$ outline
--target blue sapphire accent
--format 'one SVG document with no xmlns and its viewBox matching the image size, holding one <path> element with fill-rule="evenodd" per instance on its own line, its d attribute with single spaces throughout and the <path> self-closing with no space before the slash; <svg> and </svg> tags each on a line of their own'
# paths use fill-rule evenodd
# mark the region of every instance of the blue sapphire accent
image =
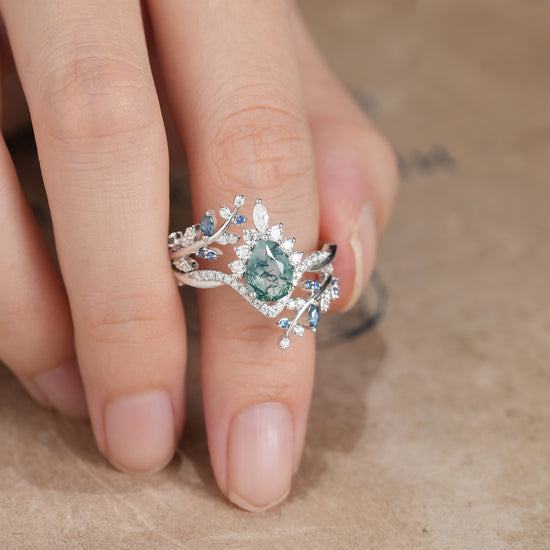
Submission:
<svg viewBox="0 0 550 550">
<path fill-rule="evenodd" d="M 308 310 L 308 319 L 309 327 L 313 329 L 317 328 L 319 324 L 320 316 L 319 308 L 315 305 L 311 305 Z"/>
<path fill-rule="evenodd" d="M 205 252 L 204 248 L 200 248 L 196 253 L 199 258 L 205 258 Z"/>
<path fill-rule="evenodd" d="M 173 237 L 169 237 L 171 238 L 168 238 L 168 244 L 170 245 L 174 244 L 175 241 Z"/>
<path fill-rule="evenodd" d="M 237 225 L 241 225 L 245 223 L 246 219 L 247 218 L 243 215 L 239 215 L 235 217 L 235 222 Z"/>
<path fill-rule="evenodd" d="M 208 251 L 206 254 L 206 258 L 209 260 L 213 260 L 217 257 L 216 256 L 215 252 L 211 251 Z"/>
<path fill-rule="evenodd" d="M 318 281 L 314 280 L 307 280 L 305 283 L 304 288 L 307 290 L 311 290 L 314 292 L 312 293 L 317 293 L 319 290 L 320 286 Z"/>
<path fill-rule="evenodd" d="M 288 318 L 281 318 L 278 322 L 278 326 L 283 329 L 287 329 L 289 326 L 289 322 Z"/>
<path fill-rule="evenodd" d="M 333 298 L 339 298 L 340 292 L 339 283 L 339 279 L 337 278 L 333 278 L 332 283 L 332 294 Z"/>
<path fill-rule="evenodd" d="M 214 221 L 212 216 L 207 214 L 205 214 L 202 219 L 200 223 L 200 227 L 203 234 L 204 235 L 208 237 L 212 235 L 214 230 Z"/>
</svg>

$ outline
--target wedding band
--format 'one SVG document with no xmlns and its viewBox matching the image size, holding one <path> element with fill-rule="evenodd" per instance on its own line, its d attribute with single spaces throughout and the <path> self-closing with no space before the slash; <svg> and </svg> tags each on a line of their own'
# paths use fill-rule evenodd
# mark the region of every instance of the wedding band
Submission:
<svg viewBox="0 0 550 550">
<path fill-rule="evenodd" d="M 219 207 L 219 215 L 223 222 L 216 228 L 216 217 L 213 211 L 207 211 L 199 224 L 193 225 L 182 231 L 171 233 L 168 238 L 168 246 L 174 275 L 179 285 L 188 285 L 199 288 L 210 288 L 227 285 L 236 291 L 257 310 L 268 318 L 277 318 L 286 308 L 290 313 L 275 322 L 283 331 L 278 343 L 281 349 L 289 348 L 291 335 L 302 336 L 306 329 L 316 332 L 319 324 L 320 314 L 328 311 L 333 300 L 339 298 L 339 281 L 333 274 L 333 262 L 337 249 L 337 245 L 325 245 L 320 249 L 307 255 L 294 249 L 296 239 L 283 236 L 283 223 L 270 225 L 268 212 L 261 199 L 257 199 L 253 209 L 252 217 L 255 228 L 244 228 L 238 232 L 234 232 L 246 223 L 247 217 L 239 212 L 245 202 L 244 195 L 236 195 L 232 209 L 227 206 Z M 222 249 L 214 245 L 222 247 L 233 246 L 236 258 L 228 264 L 231 273 L 203 267 L 210 261 L 220 258 L 223 254 Z M 242 238 L 243 244 L 237 244 Z M 306 320 L 301 319 L 307 314 Z"/>
</svg>

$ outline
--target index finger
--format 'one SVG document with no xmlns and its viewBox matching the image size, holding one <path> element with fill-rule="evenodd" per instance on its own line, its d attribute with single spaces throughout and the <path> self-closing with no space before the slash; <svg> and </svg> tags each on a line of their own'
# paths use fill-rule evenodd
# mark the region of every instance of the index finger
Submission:
<svg viewBox="0 0 550 550">
<path fill-rule="evenodd" d="M 56 245 L 74 323 L 77 358 L 82 372 L 92 423 L 100 447 L 112 462 L 127 470 L 151 471 L 163 466 L 171 457 L 183 422 L 183 383 L 186 348 L 183 311 L 166 252 L 168 221 L 168 160 L 165 132 L 149 64 L 139 0 L 59 0 L 54 3 L 29 0 L 4 0 L 1 6 L 17 66 L 29 106 L 56 236 Z"/>
</svg>

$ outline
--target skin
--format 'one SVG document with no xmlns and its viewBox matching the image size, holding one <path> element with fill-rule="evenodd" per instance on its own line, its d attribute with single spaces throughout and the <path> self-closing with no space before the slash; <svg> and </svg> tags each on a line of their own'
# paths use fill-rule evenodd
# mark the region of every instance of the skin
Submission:
<svg viewBox="0 0 550 550">
<path fill-rule="evenodd" d="M 9 45 L 29 108 L 54 227 L 60 272 L 48 255 L 38 227 L 23 196 L 5 144 L 0 142 L 0 277 L 0 356 L 37 401 L 70 416 L 90 419 L 100 449 L 113 464 L 126 471 L 153 472 L 163 467 L 171 458 L 183 427 L 186 351 L 184 314 L 169 262 L 166 241 L 168 229 L 168 150 L 166 133 L 151 66 L 156 64 L 169 101 L 163 114 L 172 119 L 184 149 L 190 174 L 194 219 L 243 193 L 249 205 L 260 196 L 274 221 L 284 220 L 285 235 L 296 237 L 298 250 L 313 251 L 321 240 L 339 244 L 335 268 L 341 282 L 341 298 L 334 309 L 351 307 L 366 285 L 374 262 L 377 238 L 390 218 L 397 187 L 396 166 L 391 148 L 331 73 L 305 28 L 294 5 L 290 2 L 157 0 L 142 4 L 137 0 L 58 0 L 54 1 L 0 0 Z M 265 510 L 285 498 L 302 454 L 314 374 L 315 354 L 313 333 L 295 339 L 284 354 L 275 345 L 280 331 L 227 288 L 198 292 L 201 323 L 201 366 L 206 424 L 212 467 L 221 491 L 238 505 L 250 510 Z M 145 26 L 152 33 L 147 44 Z"/>
</svg>

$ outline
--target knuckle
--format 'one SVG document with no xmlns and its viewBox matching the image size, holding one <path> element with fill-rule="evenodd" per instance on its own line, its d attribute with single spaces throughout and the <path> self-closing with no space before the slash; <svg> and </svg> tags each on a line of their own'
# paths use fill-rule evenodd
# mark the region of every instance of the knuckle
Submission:
<svg viewBox="0 0 550 550">
<path fill-rule="evenodd" d="M 155 121 L 156 101 L 150 75 L 136 64 L 120 56 L 93 56 L 88 53 L 82 53 L 77 49 L 62 66 L 48 67 L 38 84 L 39 94 L 46 130 L 51 137 L 65 142 L 82 140 L 112 138 L 121 136 L 128 140 L 127 134 L 147 129 Z"/>
<path fill-rule="evenodd" d="M 228 356 L 239 357 L 231 369 L 225 369 L 219 374 L 222 378 L 221 382 L 232 395 L 253 395 L 259 400 L 267 401 L 285 399 L 299 394 L 303 385 L 299 382 L 303 381 L 305 372 L 303 368 L 297 368 L 296 363 L 288 360 L 288 355 L 273 353 L 273 349 L 278 348 L 277 341 L 281 333 L 270 326 L 243 321 L 239 325 L 239 330 L 235 331 L 233 326 L 231 332 L 222 334 L 221 338 L 227 342 L 231 352 Z M 245 354 L 241 353 L 243 349 L 250 350 Z"/>
<path fill-rule="evenodd" d="M 283 185 L 287 190 L 299 180 L 312 179 L 313 159 L 311 140 L 308 127 L 304 118 L 288 99 L 266 96 L 260 101 L 259 91 L 254 94 L 249 90 L 238 89 L 235 93 L 240 97 L 236 98 L 230 94 L 223 104 L 214 110 L 214 115 L 210 118 L 215 120 L 207 145 L 208 156 L 218 176 L 216 184 L 225 190 L 234 188 L 236 182 L 245 189 L 257 189 L 260 182 L 263 189 L 267 188 L 275 192 Z"/>
<path fill-rule="evenodd" d="M 66 354 L 67 350 L 72 348 L 72 328 L 70 316 L 56 297 L 46 294 L 37 299 L 26 299 L 4 300 L 0 301 L 0 357 L 23 373 L 30 374 L 36 372 L 37 366 L 56 363 L 56 359 Z"/>
<path fill-rule="evenodd" d="M 142 344 L 158 340 L 165 336 L 167 329 L 162 306 L 157 296 L 136 292 L 119 295 L 113 293 L 91 298 L 84 317 L 84 325 L 86 332 L 86 337 L 96 343 L 103 344 Z"/>
</svg>

